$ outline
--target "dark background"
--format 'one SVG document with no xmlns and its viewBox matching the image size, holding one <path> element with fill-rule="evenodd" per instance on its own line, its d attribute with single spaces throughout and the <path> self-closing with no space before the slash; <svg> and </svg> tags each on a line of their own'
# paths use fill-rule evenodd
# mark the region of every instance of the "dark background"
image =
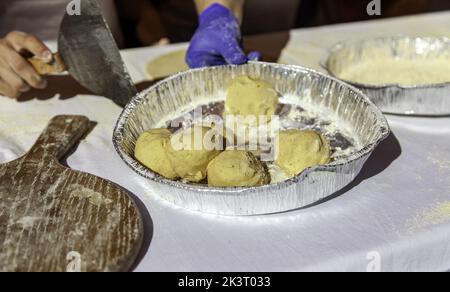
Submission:
<svg viewBox="0 0 450 292">
<path fill-rule="evenodd" d="M 369 20 L 446 10 L 450 10 L 450 1 L 436 0 L 381 0 L 382 16 L 368 16 L 367 11 L 367 6 L 372 0 L 245 0 L 244 18 L 242 27 L 244 35 L 254 35 L 287 30 L 294 28 L 310 27 L 340 23 Z M 172 43 L 189 41 L 196 29 L 198 17 L 193 0 L 116 0 L 119 10 L 121 23 L 126 37 L 126 47 L 133 47 L 153 45 L 163 38 L 169 39 Z"/>
</svg>

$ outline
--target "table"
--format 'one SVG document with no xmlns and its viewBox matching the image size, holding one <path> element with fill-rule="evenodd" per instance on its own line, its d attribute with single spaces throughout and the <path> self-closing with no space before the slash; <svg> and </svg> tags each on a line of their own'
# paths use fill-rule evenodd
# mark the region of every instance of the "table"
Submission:
<svg viewBox="0 0 450 292">
<path fill-rule="evenodd" d="M 0 164 L 17 158 L 30 148 L 51 117 L 58 114 L 83 114 L 98 124 L 67 160 L 67 164 L 73 168 L 98 175 L 121 185 L 137 197 L 146 222 L 145 246 L 135 267 L 136 271 L 380 271 L 447 271 L 450 267 L 450 117 L 438 118 L 415 118 L 387 116 L 394 134 L 377 149 L 355 182 L 337 194 L 333 199 L 309 208 L 276 215 L 248 217 L 224 217 L 201 214 L 181 209 L 160 200 L 144 179 L 139 177 L 120 160 L 111 143 L 112 131 L 121 109 L 105 98 L 93 96 L 61 84 L 54 84 L 44 93 L 34 94 L 40 98 L 27 98 L 20 103 L 0 97 Z M 367 36 L 369 31 L 376 34 L 409 33 L 421 33 L 426 26 L 429 34 L 450 35 L 450 13 L 441 13 L 414 17 L 292 31 L 288 47 L 281 53 L 281 61 L 318 68 L 318 60 L 324 49 L 339 40 L 350 37 Z M 143 69 L 148 60 L 163 53 L 187 46 L 181 45 L 124 51 L 123 56 L 134 80 L 138 83 L 146 78 Z M 252 40 L 258 44 L 264 43 L 261 37 Z M 66 90 L 64 94 L 54 95 L 61 89 Z"/>
</svg>

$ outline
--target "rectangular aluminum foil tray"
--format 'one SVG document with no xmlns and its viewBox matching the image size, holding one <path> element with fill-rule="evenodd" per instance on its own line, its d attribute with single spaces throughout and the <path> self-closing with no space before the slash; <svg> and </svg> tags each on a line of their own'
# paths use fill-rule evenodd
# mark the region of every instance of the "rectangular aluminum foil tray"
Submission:
<svg viewBox="0 0 450 292">
<path fill-rule="evenodd" d="M 339 78 L 338 69 L 347 66 L 351 66 L 363 61 L 368 58 L 373 58 L 377 52 L 381 54 L 389 54 L 393 60 L 404 59 L 429 59 L 444 58 L 450 60 L 450 39 L 446 38 L 436 38 L 410 37 L 398 36 L 396 37 L 384 37 L 366 40 L 350 41 L 345 41 L 338 43 L 328 50 L 328 51 L 321 61 L 321 66 L 328 71 L 330 75 Z M 423 85 L 407 85 L 391 84 L 375 85 L 363 84 L 349 80 L 342 80 L 362 90 L 384 113 L 391 114 L 419 116 L 445 116 L 450 115 L 450 82 L 437 84 Z"/>
<path fill-rule="evenodd" d="M 388 124 L 381 112 L 363 93 L 343 82 L 312 70 L 300 67 L 256 62 L 252 62 L 246 65 L 203 68 L 179 73 L 151 87 L 134 97 L 121 114 L 114 132 L 113 142 L 118 153 L 124 162 L 134 171 L 147 179 L 148 187 L 153 193 L 174 204 L 191 210 L 223 215 L 259 215 L 277 213 L 302 208 L 330 197 L 354 180 L 373 151 L 391 133 Z M 300 118 L 286 127 L 291 128 L 313 128 L 329 134 L 333 145 L 343 153 L 328 165 L 309 168 L 299 175 L 289 180 L 260 187 L 232 188 L 215 188 L 204 185 L 192 185 L 177 181 L 167 180 L 143 166 L 134 158 L 135 143 L 140 135 L 149 129 L 167 126 L 169 121 L 176 119 L 203 105 L 222 104 L 222 111 L 227 89 L 234 78 L 243 75 L 262 79 L 272 84 L 282 97 L 280 101 L 284 108 L 301 108 L 296 113 Z M 354 146 L 350 152 L 341 151 L 350 144 L 351 140 Z M 279 114 L 296 119 L 292 112 Z"/>
</svg>

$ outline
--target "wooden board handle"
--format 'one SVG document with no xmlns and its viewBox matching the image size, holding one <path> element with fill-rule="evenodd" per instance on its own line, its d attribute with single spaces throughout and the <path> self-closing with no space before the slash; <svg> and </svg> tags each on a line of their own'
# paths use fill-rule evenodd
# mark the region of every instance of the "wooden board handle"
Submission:
<svg viewBox="0 0 450 292">
<path fill-rule="evenodd" d="M 87 117 L 81 116 L 73 116 L 66 115 L 62 116 L 57 116 L 52 119 L 33 147 L 27 155 L 29 160 L 40 161 L 50 158 L 51 159 L 61 159 L 80 139 L 89 129 L 90 121 Z"/>
<path fill-rule="evenodd" d="M 53 56 L 53 61 L 50 63 L 46 63 L 42 60 L 38 58 L 34 57 L 28 59 L 28 60 L 37 72 L 41 75 L 48 75 L 61 73 L 66 72 L 67 68 L 59 53 L 55 53 Z"/>
</svg>

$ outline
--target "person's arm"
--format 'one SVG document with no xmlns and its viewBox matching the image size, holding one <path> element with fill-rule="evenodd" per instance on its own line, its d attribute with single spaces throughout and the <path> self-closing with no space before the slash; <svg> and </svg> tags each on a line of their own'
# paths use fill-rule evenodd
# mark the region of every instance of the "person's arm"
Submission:
<svg viewBox="0 0 450 292">
<path fill-rule="evenodd" d="M 13 98 L 17 98 L 23 93 L 28 91 L 32 88 L 42 89 L 46 87 L 46 80 L 36 72 L 36 71 L 23 55 L 25 54 L 32 55 L 43 60 L 47 63 L 52 61 L 52 53 L 38 37 L 21 32 L 12 32 L 3 38 L 0 38 L 0 94 Z"/>
<path fill-rule="evenodd" d="M 245 54 L 242 45 L 242 38 L 239 18 L 242 14 L 244 0 L 222 0 L 218 1 L 208 0 L 197 0 L 196 2 L 199 13 L 199 26 L 191 41 L 187 54 L 186 59 L 187 64 L 192 68 L 223 65 L 229 64 L 240 65 L 252 60 L 257 60 L 261 58 L 261 54 L 254 52 L 247 56 Z"/>
<path fill-rule="evenodd" d="M 195 0 L 196 5 L 198 13 L 200 14 L 204 12 L 208 7 L 215 3 L 218 3 L 231 10 L 238 20 L 241 22 L 243 17 L 243 9 L 244 1 L 246 0 Z"/>
</svg>

